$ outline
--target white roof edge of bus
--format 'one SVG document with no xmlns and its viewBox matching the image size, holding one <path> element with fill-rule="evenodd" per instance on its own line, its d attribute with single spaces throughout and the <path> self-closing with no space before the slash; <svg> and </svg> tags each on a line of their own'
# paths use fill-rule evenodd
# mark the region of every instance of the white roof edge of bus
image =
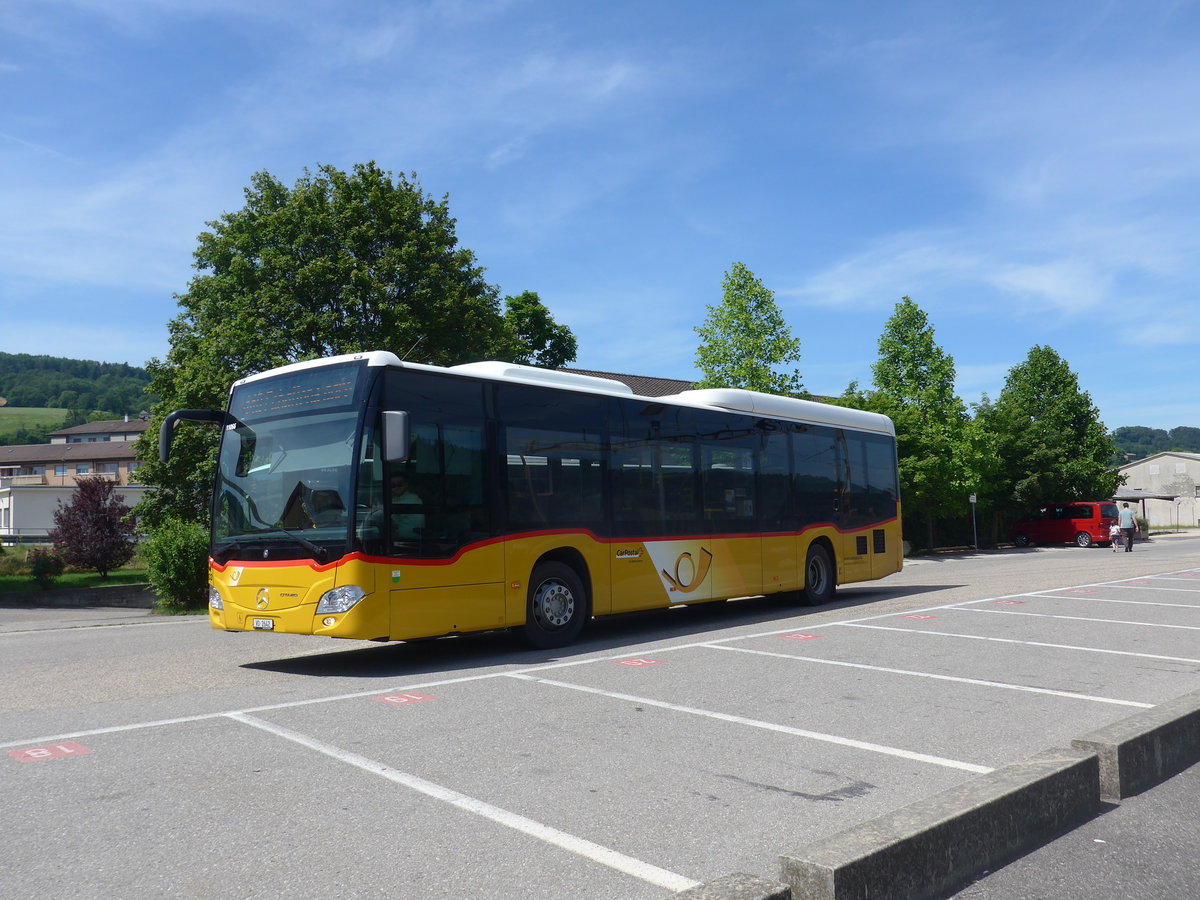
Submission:
<svg viewBox="0 0 1200 900">
<path fill-rule="evenodd" d="M 366 360 L 368 366 L 397 366 L 402 365 L 401 360 L 389 351 L 372 351 L 366 352 L 314 359 L 290 364 L 245 377 L 234 382 L 234 387 L 266 377 L 273 377 L 282 373 L 287 373 L 352 361 Z"/>
<path fill-rule="evenodd" d="M 496 361 L 483 361 L 452 366 L 447 368 L 404 362 L 389 351 L 372 351 L 299 362 L 246 377 L 235 382 L 235 386 L 284 373 L 351 361 L 366 360 L 368 366 L 394 366 L 430 371 L 450 371 L 470 376 L 623 396 L 637 396 L 629 386 L 617 380 Z M 893 422 L 885 415 L 828 404 L 741 389 L 719 388 L 690 390 L 667 396 L 643 399 L 746 412 L 762 415 L 858 428 L 895 435 Z"/>
<path fill-rule="evenodd" d="M 514 381 L 531 384 L 580 390 L 592 392 L 633 396 L 633 391 L 629 386 L 616 380 L 593 376 L 558 371 L 511 363 L 492 361 L 482 361 L 451 366 L 449 371 L 499 380 Z"/>
<path fill-rule="evenodd" d="M 746 412 L 773 417 L 802 420 L 816 423 L 850 427 L 895 435 L 895 428 L 891 419 L 881 414 L 823 403 L 741 389 L 712 388 L 686 391 L 657 399 Z"/>
</svg>

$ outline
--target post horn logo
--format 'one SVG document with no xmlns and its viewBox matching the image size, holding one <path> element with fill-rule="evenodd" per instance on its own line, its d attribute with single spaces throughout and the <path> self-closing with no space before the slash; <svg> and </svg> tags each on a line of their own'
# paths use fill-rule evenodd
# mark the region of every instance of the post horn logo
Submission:
<svg viewBox="0 0 1200 900">
<path fill-rule="evenodd" d="M 694 591 L 702 584 L 710 569 L 713 556 L 706 548 L 700 548 L 700 557 L 698 561 L 694 559 L 690 552 L 683 552 L 677 557 L 674 567 L 674 577 L 665 570 L 660 570 L 663 576 L 671 586 L 670 590 L 682 593 L 690 593 Z"/>
</svg>

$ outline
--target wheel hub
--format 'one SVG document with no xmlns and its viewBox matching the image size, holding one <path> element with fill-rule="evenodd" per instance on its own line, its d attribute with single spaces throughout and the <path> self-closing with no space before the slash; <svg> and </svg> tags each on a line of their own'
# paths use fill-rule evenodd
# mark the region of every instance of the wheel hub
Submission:
<svg viewBox="0 0 1200 900">
<path fill-rule="evenodd" d="M 562 584 L 555 582 L 548 582 L 540 587 L 535 596 L 534 607 L 539 619 L 552 627 L 563 627 L 571 620 L 574 610 L 574 598 L 570 591 Z"/>
</svg>

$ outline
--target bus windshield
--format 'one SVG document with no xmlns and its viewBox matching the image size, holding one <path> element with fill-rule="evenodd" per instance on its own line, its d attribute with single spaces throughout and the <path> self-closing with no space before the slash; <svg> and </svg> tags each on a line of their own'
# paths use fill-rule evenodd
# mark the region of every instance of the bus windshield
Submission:
<svg viewBox="0 0 1200 900">
<path fill-rule="evenodd" d="M 289 559 L 304 558 L 333 559 L 346 551 L 353 508 L 353 478 L 358 440 L 362 430 L 362 397 L 366 369 L 353 364 L 302 370 L 266 379 L 250 380 L 233 388 L 228 416 L 220 447 L 214 504 L 213 556 L 219 563 L 232 556 Z"/>
</svg>

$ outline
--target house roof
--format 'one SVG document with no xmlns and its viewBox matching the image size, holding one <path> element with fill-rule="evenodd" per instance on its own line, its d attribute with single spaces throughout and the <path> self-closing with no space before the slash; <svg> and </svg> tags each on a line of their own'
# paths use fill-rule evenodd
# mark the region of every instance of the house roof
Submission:
<svg viewBox="0 0 1200 900">
<path fill-rule="evenodd" d="M 560 371 L 615 380 L 627 385 L 636 395 L 647 397 L 657 397 L 666 396 L 694 389 L 695 384 L 691 381 L 597 371 L 573 368 L 565 368 Z"/>
<path fill-rule="evenodd" d="M 1200 462 L 1200 453 L 1177 451 L 1162 451 L 1141 459 L 1133 460 L 1118 467 L 1117 471 L 1121 471 L 1127 469 L 1143 465 L 1150 462 L 1157 460 L 1163 457 L 1177 457 L 1193 461 Z"/>
<path fill-rule="evenodd" d="M 110 441 L 106 442 L 41 444 L 0 446 L 0 468 L 72 462 L 125 461 L 135 460 L 134 441 Z"/>
<path fill-rule="evenodd" d="M 148 420 L 140 419 L 120 420 L 110 420 L 91 422 L 58 430 L 49 435 L 55 437 L 118 433 L 123 434 L 144 432 L 149 426 Z"/>
</svg>

